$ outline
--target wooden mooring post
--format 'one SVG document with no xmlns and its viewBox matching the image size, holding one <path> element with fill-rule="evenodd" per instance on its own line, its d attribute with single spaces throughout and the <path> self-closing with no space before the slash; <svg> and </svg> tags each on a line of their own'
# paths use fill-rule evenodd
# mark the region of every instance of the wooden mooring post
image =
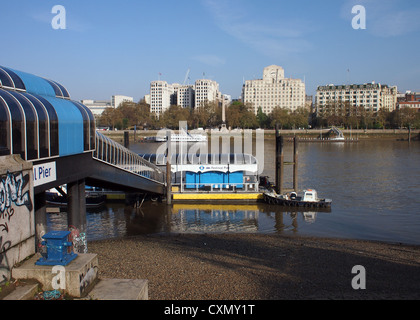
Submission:
<svg viewBox="0 0 420 320">
<path fill-rule="evenodd" d="M 298 137 L 294 137 L 294 147 L 293 166 L 293 188 L 295 192 L 298 192 L 298 146 L 299 142 L 298 141 Z"/>
<path fill-rule="evenodd" d="M 166 172 L 166 201 L 167 205 L 171 205 L 172 203 L 172 183 L 171 162 L 172 153 L 171 146 L 171 131 L 168 130 L 167 133 L 166 137 L 167 143 L 167 151 Z"/>
<path fill-rule="evenodd" d="M 275 183 L 276 187 L 276 192 L 279 194 L 283 194 L 283 180 L 284 164 L 284 160 L 283 147 L 284 141 L 283 136 L 280 135 L 279 128 L 277 124 L 276 126 L 276 179 Z"/>
<path fill-rule="evenodd" d="M 284 182 L 284 166 L 285 164 L 289 165 L 293 165 L 293 190 L 298 193 L 298 186 L 299 188 L 298 181 L 298 151 L 299 141 L 298 137 L 294 137 L 293 144 L 293 162 L 284 162 L 284 154 L 283 150 L 284 142 L 284 138 L 280 134 L 278 126 L 276 126 L 276 170 L 275 175 L 276 181 L 275 180 L 276 189 L 277 194 L 283 194 L 285 190 L 283 186 Z"/>
<path fill-rule="evenodd" d="M 125 148 L 129 148 L 129 133 L 130 132 L 126 131 L 124 133 L 124 146 Z"/>
<path fill-rule="evenodd" d="M 411 127 L 409 124 L 408 129 L 408 141 L 410 144 L 411 140 Z"/>
</svg>

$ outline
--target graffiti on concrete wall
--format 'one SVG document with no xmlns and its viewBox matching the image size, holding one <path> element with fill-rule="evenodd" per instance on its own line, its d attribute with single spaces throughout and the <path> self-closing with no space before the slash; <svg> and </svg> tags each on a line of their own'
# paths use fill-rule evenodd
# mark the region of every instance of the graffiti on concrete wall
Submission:
<svg viewBox="0 0 420 320">
<path fill-rule="evenodd" d="M 19 173 L 9 173 L 5 176 L 1 178 L 0 185 L 0 212 L 3 213 L 14 204 L 17 206 L 23 206 L 25 205 L 30 212 L 32 209 L 32 204 L 30 195 L 29 190 L 25 192 L 23 191 L 29 182 L 29 174 L 26 174 L 24 177 L 22 172 Z"/>
<path fill-rule="evenodd" d="M 88 269 L 86 273 L 82 273 L 79 275 L 80 287 L 80 292 L 81 296 L 84 292 L 86 292 L 89 287 L 94 281 L 97 278 L 98 266 L 94 265 L 91 265 Z"/>
<path fill-rule="evenodd" d="M 10 247 L 12 242 L 8 241 L 4 241 L 2 236 L 0 236 L 0 284 L 7 281 L 10 277 L 11 272 L 10 268 L 6 254 L 6 252 Z"/>
<path fill-rule="evenodd" d="M 23 172 L 13 173 L 8 173 L 5 175 L 0 177 L 0 284 L 10 279 L 11 273 L 11 267 L 7 255 L 7 251 L 12 247 L 13 229 L 12 225 L 13 219 L 17 219 L 17 215 L 18 208 L 25 206 L 29 213 L 33 208 L 29 188 L 27 188 L 30 179 L 29 174 L 23 175 Z M 26 192 L 25 189 L 29 189 Z"/>
</svg>

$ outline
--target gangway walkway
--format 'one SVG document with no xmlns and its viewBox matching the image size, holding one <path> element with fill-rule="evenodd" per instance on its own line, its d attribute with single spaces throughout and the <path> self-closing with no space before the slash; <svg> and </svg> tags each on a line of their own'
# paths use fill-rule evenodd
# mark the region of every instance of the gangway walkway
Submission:
<svg viewBox="0 0 420 320">
<path fill-rule="evenodd" d="M 115 185 L 121 190 L 128 188 L 134 189 L 138 188 L 152 193 L 161 194 L 165 192 L 164 188 L 166 179 L 164 172 L 155 165 L 111 139 L 96 131 L 96 148 L 93 153 L 93 157 L 95 164 L 91 174 L 86 180 L 92 184 L 108 186 Z"/>
</svg>

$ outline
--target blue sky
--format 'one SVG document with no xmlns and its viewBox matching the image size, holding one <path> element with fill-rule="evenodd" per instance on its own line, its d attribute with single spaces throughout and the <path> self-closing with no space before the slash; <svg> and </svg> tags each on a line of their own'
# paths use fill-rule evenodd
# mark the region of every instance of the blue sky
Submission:
<svg viewBox="0 0 420 320">
<path fill-rule="evenodd" d="M 420 0 L 301 0 L 288 1 L 278 0 L 194 0 L 162 1 L 124 0 L 120 1 L 74 0 L 1 0 L 0 18 L 2 29 L 0 44 L 0 65 L 46 77 L 62 83 L 69 91 L 74 100 L 86 99 L 107 100 L 114 94 L 130 95 L 138 100 L 148 93 L 150 82 L 159 78 L 165 81 L 183 83 L 188 69 L 191 82 L 204 77 L 218 81 L 222 92 L 236 98 L 240 95 L 243 81 L 262 77 L 263 67 L 274 64 L 282 66 L 287 77 L 306 79 L 307 94 L 314 94 L 318 85 L 333 84 L 377 82 L 397 86 L 402 93 L 407 90 L 420 91 Z M 55 15 L 51 11 L 54 5 L 63 5 L 66 10 L 66 30 L 54 30 L 50 23 Z M 352 29 L 353 5 L 363 5 L 366 9 L 366 30 Z"/>
</svg>

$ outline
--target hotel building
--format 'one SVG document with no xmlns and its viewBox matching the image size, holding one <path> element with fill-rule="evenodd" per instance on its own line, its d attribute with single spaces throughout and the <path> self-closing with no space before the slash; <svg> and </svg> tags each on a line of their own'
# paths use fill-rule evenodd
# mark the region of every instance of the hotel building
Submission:
<svg viewBox="0 0 420 320">
<path fill-rule="evenodd" d="M 305 107 L 306 101 L 305 84 L 302 80 L 298 79 L 285 78 L 284 69 L 279 66 L 273 65 L 265 68 L 263 72 L 263 79 L 245 81 L 242 91 L 242 101 L 246 104 L 250 104 L 256 115 L 260 107 L 264 113 L 269 114 L 277 107 L 294 111 L 299 108 Z"/>
<path fill-rule="evenodd" d="M 363 107 L 367 110 L 374 112 L 377 112 L 382 109 L 389 111 L 395 110 L 397 103 L 397 87 L 395 86 L 391 87 L 387 85 L 383 85 L 374 82 L 366 84 L 338 85 L 334 85 L 318 86 L 315 101 L 316 112 L 321 114 L 325 107 L 334 103 L 350 103 L 351 106 Z"/>
</svg>

